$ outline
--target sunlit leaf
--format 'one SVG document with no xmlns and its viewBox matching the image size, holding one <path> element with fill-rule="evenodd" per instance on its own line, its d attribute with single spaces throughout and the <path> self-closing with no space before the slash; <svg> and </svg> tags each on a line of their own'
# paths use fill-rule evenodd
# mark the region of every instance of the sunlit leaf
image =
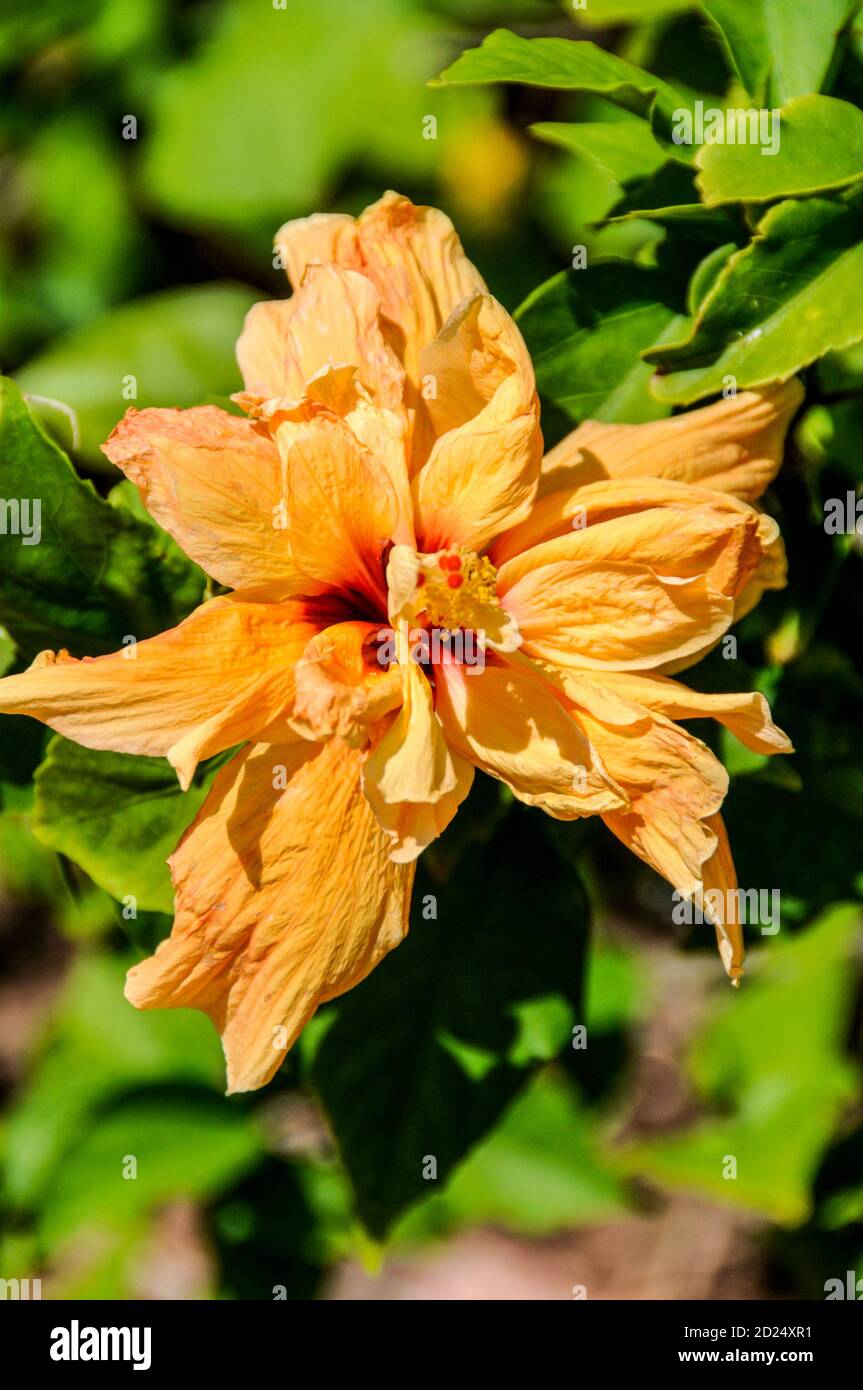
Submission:
<svg viewBox="0 0 863 1390">
<path fill-rule="evenodd" d="M 686 404 L 722 390 L 729 376 L 743 389 L 786 379 L 828 351 L 842 349 L 863 338 L 863 302 L 857 292 L 863 270 L 863 205 L 859 197 L 835 201 L 819 198 L 781 203 L 766 214 L 751 245 L 731 256 L 704 302 L 686 340 L 646 352 L 645 358 L 666 373 L 652 384 L 658 400 Z"/>
</svg>

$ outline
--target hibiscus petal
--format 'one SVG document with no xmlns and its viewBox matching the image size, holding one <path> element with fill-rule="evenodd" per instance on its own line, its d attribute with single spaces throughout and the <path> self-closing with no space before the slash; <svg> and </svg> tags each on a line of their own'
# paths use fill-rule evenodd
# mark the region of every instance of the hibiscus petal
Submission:
<svg viewBox="0 0 863 1390">
<path fill-rule="evenodd" d="M 298 285 L 309 261 L 329 261 L 361 271 L 371 280 L 380 294 L 383 312 L 393 328 L 391 339 L 414 387 L 418 388 L 420 350 L 433 339 L 456 305 L 475 291 L 484 291 L 486 287 L 477 270 L 466 257 L 450 219 L 437 209 L 413 205 L 408 199 L 389 191 L 351 226 L 349 219 L 315 217 L 287 223 L 278 233 L 275 241 L 293 284 Z"/>
<path fill-rule="evenodd" d="M 636 425 L 617 425 L 586 421 L 548 453 L 543 464 L 540 495 L 607 477 L 654 476 L 706 485 L 750 501 L 760 496 L 779 470 L 787 428 L 803 397 L 803 389 L 797 379 L 759 392 L 744 392 L 719 402 L 663 420 Z"/>
<path fill-rule="evenodd" d="M 301 739 L 293 744 L 252 746 L 221 771 L 199 815 L 170 860 L 176 893 L 176 917 L 172 933 L 151 958 L 129 971 L 126 995 L 137 1007 L 195 1007 L 207 1012 L 220 1032 L 228 1068 L 228 1093 L 254 1089 L 268 1082 L 317 1006 L 357 985 L 407 933 L 412 869 L 389 862 L 387 841 L 359 788 L 360 754 L 335 740 L 317 746 Z"/>
<path fill-rule="evenodd" d="M 662 512 L 677 513 L 688 508 L 696 521 L 699 514 L 704 515 L 706 527 L 712 530 L 722 526 L 756 525 L 762 550 L 766 552 L 778 538 L 778 526 L 773 519 L 730 494 L 662 478 L 605 480 L 558 490 L 539 499 L 527 519 L 497 539 L 488 554 L 498 568 L 527 551 L 548 541 L 595 529 L 601 525 L 646 512 L 657 512 L 657 525 L 663 525 Z M 670 514 L 666 519 L 669 534 L 673 535 L 675 524 Z"/>
<path fill-rule="evenodd" d="M 313 580 L 326 587 L 365 595 L 382 614 L 387 613 L 383 554 L 394 533 L 399 512 L 396 494 L 387 472 L 358 441 L 345 422 L 331 415 L 322 415 L 310 421 L 283 421 L 275 435 L 283 462 L 284 506 L 287 531 L 296 566 Z"/>
<path fill-rule="evenodd" d="M 717 642 L 733 620 L 733 600 L 719 591 L 703 576 L 682 580 L 658 577 L 648 566 L 615 562 L 580 563 L 561 561 L 540 566 L 523 575 L 502 597 L 505 609 L 517 620 L 525 654 L 556 664 L 597 669 L 633 670 L 654 668 L 673 659 L 682 659 Z"/>
<path fill-rule="evenodd" d="M 456 307 L 436 336 L 421 352 L 421 371 L 428 412 L 437 436 L 466 423 L 477 416 L 511 377 L 516 376 L 520 397 L 526 409 L 536 406 L 536 389 L 532 363 L 522 336 L 511 316 L 491 295 L 476 292 Z"/>
<path fill-rule="evenodd" d="M 307 270 L 312 263 L 331 262 L 346 268 L 361 269 L 362 263 L 357 232 L 357 220 L 351 215 L 320 213 L 285 223 L 276 234 L 274 243 L 294 291 L 300 287 Z"/>
<path fill-rule="evenodd" d="M 759 516 L 753 509 L 731 498 L 733 505 L 724 507 L 721 494 L 716 494 L 719 506 L 698 498 L 696 490 L 685 489 L 676 502 L 640 509 L 580 528 L 541 543 L 505 562 L 498 575 L 498 593 L 501 598 L 522 578 L 547 565 L 568 562 L 575 564 L 628 563 L 646 565 L 662 579 L 687 580 L 704 575 L 718 591 L 732 597 L 740 593 L 757 569 L 763 554 Z"/>
<path fill-rule="evenodd" d="M 683 718 L 695 713 L 693 706 L 717 702 L 710 710 L 752 746 L 764 751 L 786 751 L 784 738 L 771 722 L 762 696 L 703 697 L 663 678 L 619 675 L 597 677 L 581 672 L 559 672 L 561 682 L 571 699 L 580 707 L 584 724 L 607 766 L 632 798 L 629 810 L 603 815 L 606 825 L 631 850 L 667 879 L 681 896 L 692 899 L 715 925 L 721 958 L 732 983 L 742 974 L 743 944 L 737 899 L 728 891 L 736 887 L 736 877 L 724 825 L 718 811 L 727 790 L 728 774 L 706 746 L 655 709 L 646 709 L 646 696 L 665 691 L 667 711 L 678 710 Z M 640 706 L 629 696 L 645 696 Z M 723 896 L 704 896 L 716 888 Z"/>
<path fill-rule="evenodd" d="M 436 668 L 436 709 L 449 745 L 482 770 L 506 783 L 518 799 L 541 808 L 559 819 L 570 819 L 627 805 L 626 796 L 608 774 L 591 743 L 554 686 L 533 664 L 514 654 L 509 657 L 490 656 L 483 672 L 470 675 L 463 666 L 445 664 Z"/>
<path fill-rule="evenodd" d="M 31 716 L 85 747 L 171 758 L 187 787 L 198 759 L 222 751 L 257 734 L 289 711 L 294 689 L 293 664 L 328 619 L 324 609 L 301 601 L 261 602 L 238 593 L 216 598 L 198 609 L 176 628 L 109 655 L 78 660 L 65 653 L 43 652 L 28 670 L 0 681 L 0 711 Z"/>
<path fill-rule="evenodd" d="M 329 627 L 310 641 L 295 669 L 296 691 L 291 726 L 304 737 L 319 741 L 336 735 L 352 747 L 360 747 L 369 741 L 369 726 L 400 705 L 402 700 L 402 681 L 397 667 L 385 671 L 376 661 L 371 646 L 380 630 L 376 624 L 346 622 Z"/>
<path fill-rule="evenodd" d="M 255 429 L 253 423 L 209 405 L 188 410 L 154 409 L 128 411 L 102 449 L 136 486 L 148 511 L 213 578 L 232 589 L 277 584 L 282 594 L 314 591 L 293 563 L 279 508 L 283 491 L 279 453 L 272 441 Z"/>
<path fill-rule="evenodd" d="M 421 358 L 422 380 L 435 382 L 435 393 L 426 402 L 433 429 L 438 435 L 427 460 L 413 479 L 413 489 L 421 548 L 428 552 L 459 545 L 480 551 L 497 533 L 527 517 L 534 499 L 542 456 L 539 408 L 532 367 L 522 338 L 509 316 L 490 296 L 476 295 L 459 307 Z"/>
<path fill-rule="evenodd" d="M 747 748 L 762 754 L 789 753 L 794 751 L 790 740 L 773 722 L 767 700 L 760 692 L 705 694 L 690 689 L 677 681 L 655 674 L 604 672 L 598 673 L 561 670 L 558 675 L 568 696 L 578 704 L 585 702 L 591 712 L 610 723 L 631 723 L 643 716 L 643 709 L 656 711 L 670 719 L 714 718 L 729 729 Z"/>
<path fill-rule="evenodd" d="M 377 405 L 395 410 L 401 406 L 405 373 L 382 333 L 380 318 L 381 301 L 377 290 L 365 276 L 330 265 L 312 265 L 292 299 L 255 304 L 250 310 L 237 345 L 237 356 L 246 388 L 244 403 L 279 398 L 298 400 L 306 395 L 308 382 L 330 369 L 347 366 L 356 367 L 359 378 Z"/>
<path fill-rule="evenodd" d="M 400 710 L 368 756 L 364 764 L 363 779 L 366 794 L 374 806 L 380 801 L 393 805 L 401 803 L 433 804 L 455 789 L 458 779 L 440 723 L 435 713 L 432 691 L 428 680 L 419 667 L 403 650 L 403 659 L 398 671 L 402 685 L 402 700 Z"/>
<path fill-rule="evenodd" d="M 474 779 L 474 767 L 450 748 L 448 756 L 455 778 L 455 785 L 432 802 L 386 801 L 371 780 L 364 779 L 365 793 L 379 823 L 390 839 L 390 856 L 394 863 L 411 863 L 444 831 L 469 793 Z"/>
<path fill-rule="evenodd" d="M 708 919 L 713 921 L 720 957 L 732 984 L 737 985 L 742 974 L 745 953 L 738 898 L 736 894 L 737 878 L 727 834 L 722 817 L 718 813 L 708 818 L 707 824 L 717 840 L 716 848 L 702 868 L 702 889 L 695 892 L 694 900 Z"/>
<path fill-rule="evenodd" d="M 634 852 L 667 879 L 679 893 L 690 896 L 703 884 L 703 866 L 716 850 L 717 838 L 708 821 L 721 805 L 728 788 L 728 772 L 702 742 L 660 714 L 645 710 L 644 718 L 624 727 L 608 725 L 585 710 L 579 717 L 610 773 L 629 794 L 630 809 L 603 814 L 606 825 Z"/>
</svg>

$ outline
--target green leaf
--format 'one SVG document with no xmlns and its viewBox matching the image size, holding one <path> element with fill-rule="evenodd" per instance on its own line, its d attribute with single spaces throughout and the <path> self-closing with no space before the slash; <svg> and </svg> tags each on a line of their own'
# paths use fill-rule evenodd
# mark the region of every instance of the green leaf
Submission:
<svg viewBox="0 0 863 1390">
<path fill-rule="evenodd" d="M 827 393 L 857 392 L 863 390 L 863 342 L 844 350 L 829 354 L 819 362 L 816 371 L 817 382 L 821 390 Z"/>
<path fill-rule="evenodd" d="M 653 390 L 659 401 L 686 404 L 722 391 L 727 376 L 733 376 L 741 389 L 784 380 L 828 351 L 844 348 L 863 338 L 863 300 L 858 292 L 863 270 L 863 203 L 859 198 L 834 201 L 817 197 L 803 202 L 789 201 L 767 211 L 750 246 L 732 255 L 703 303 L 685 340 L 645 352 L 645 358 L 668 374 L 653 381 Z"/>
<path fill-rule="evenodd" d="M 224 1085 L 224 1061 L 217 1033 L 201 1013 L 189 1010 L 163 1010 L 143 1013 L 133 1008 L 123 996 L 125 970 L 136 962 L 130 953 L 126 958 L 87 956 L 78 959 L 66 979 L 45 1040 L 33 1063 L 28 1082 L 9 1112 L 3 1136 L 4 1197 L 19 1209 L 38 1202 L 53 1173 L 62 1173 L 63 1154 L 89 1126 L 88 1116 L 98 1112 L 106 1103 L 136 1087 L 156 1086 L 168 1081 L 222 1092 Z"/>
<path fill-rule="evenodd" d="M 752 961 L 741 994 L 728 1002 L 698 1040 L 691 1059 L 692 1076 L 702 1094 L 731 1115 L 707 1119 L 687 1131 L 633 1146 L 625 1156 L 625 1169 L 669 1186 L 689 1189 L 715 1200 L 752 1208 L 781 1223 L 799 1224 L 812 1212 L 812 1181 L 842 1109 L 855 1095 L 859 1077 L 844 1051 L 856 984 L 853 963 L 860 944 L 859 910 L 845 907 L 833 909 L 794 940 L 775 940 Z M 736 1176 L 730 1176 L 729 1158 L 736 1161 Z"/>
<path fill-rule="evenodd" d="M 380 1238 L 407 1207 L 432 1190 L 423 1169 L 434 1158 L 438 1182 L 446 1183 L 468 1150 L 489 1130 L 539 1062 L 565 1048 L 580 1010 L 587 906 L 576 874 L 561 865 L 543 837 L 537 818 L 518 809 L 512 811 L 494 842 L 464 856 L 448 882 L 439 885 L 422 875 L 415 889 L 413 926 L 407 940 L 341 1002 L 316 1054 L 311 1074 L 325 1104 L 355 1193 L 359 1216 L 373 1236 Z M 431 894 L 437 902 L 437 920 L 423 919 Z"/>
<path fill-rule="evenodd" d="M 781 105 L 792 98 L 821 90 L 833 64 L 838 34 L 860 7 L 860 0 L 749 0 L 702 0 L 702 8 L 718 29 L 731 64 L 752 98 L 758 102 L 768 99 L 771 105 Z"/>
<path fill-rule="evenodd" d="M 719 246 L 707 254 L 694 271 L 687 292 L 687 310 L 691 316 L 695 316 L 707 295 L 713 287 L 718 276 L 737 247 L 731 242 Z"/>
<path fill-rule="evenodd" d="M 31 214 L 37 221 L 41 236 L 38 262 L 32 272 L 38 294 L 62 327 L 93 317 L 109 303 L 132 293 L 148 248 L 139 229 L 134 204 L 123 184 L 123 144 L 95 116 L 74 110 L 40 124 L 36 138 L 25 153 L 25 176 L 35 205 Z"/>
<path fill-rule="evenodd" d="M 683 223 L 688 236 L 698 235 L 702 239 L 720 241 L 731 235 L 731 228 L 724 214 L 705 208 L 699 199 L 693 169 L 668 160 L 663 165 L 643 181 L 629 188 L 622 198 L 613 206 L 605 220 L 608 225 L 645 218 L 664 226 Z"/>
<path fill-rule="evenodd" d="M 228 227 L 245 242 L 250 253 L 269 256 L 272 234 L 287 217 L 303 215 L 328 203 L 347 169 L 360 168 L 382 187 L 401 176 L 409 180 L 436 173 L 444 138 L 460 139 L 465 115 L 488 111 L 490 104 L 485 94 L 470 93 L 439 105 L 424 84 L 445 58 L 449 36 L 446 22 L 399 0 L 375 0 L 373 24 L 364 6 L 343 4 L 343 0 L 291 0 L 283 9 L 257 0 L 236 0 L 215 10 L 203 43 L 186 62 L 164 72 L 152 93 L 152 126 L 142 152 L 143 174 L 150 199 L 186 232 L 189 227 Z M 423 138 L 423 121 L 431 113 L 440 121 L 441 143 Z"/>
<path fill-rule="evenodd" d="M 675 112 L 690 107 L 689 99 L 662 79 L 588 41 L 575 41 L 558 38 L 527 39 L 499 28 L 487 36 L 479 47 L 468 50 L 442 73 L 436 82 L 452 85 L 486 84 L 504 82 L 548 88 L 588 92 L 602 96 L 641 117 L 656 117 L 659 130 L 670 137 Z M 681 147 L 673 147 L 680 158 L 686 157 Z"/>
<path fill-rule="evenodd" d="M 704 144 L 696 154 L 697 182 L 704 202 L 710 207 L 733 202 L 762 202 L 782 197 L 797 196 L 838 188 L 863 178 L 863 112 L 849 103 L 825 96 L 811 95 L 792 100 L 781 112 L 778 152 L 768 157 L 760 144 Z"/>
<path fill-rule="evenodd" d="M 32 776 L 41 759 L 45 741 L 45 729 L 38 721 L 18 716 L 0 715 L 0 813 L 25 813 L 29 811 L 33 798 Z M 15 646 L 0 628 L 0 676 L 11 674 L 23 665 L 16 658 Z"/>
<path fill-rule="evenodd" d="M 130 896 L 143 911 L 173 913 L 173 890 L 166 861 L 201 806 L 225 754 L 199 767 L 188 793 L 180 790 L 175 771 L 165 759 L 89 750 L 57 735 L 49 744 L 45 760 L 36 772 L 32 829 L 40 840 L 80 865 L 98 885 L 120 901 Z"/>
<path fill-rule="evenodd" d="M 784 672 L 771 708 L 777 724 L 788 733 L 797 751 L 787 762 L 799 778 L 799 790 L 774 785 L 757 776 L 736 778 L 723 809 L 742 885 L 767 884 L 781 890 L 783 921 L 820 911 L 837 898 L 860 898 L 863 887 L 863 766 L 859 734 L 859 712 L 863 705 L 863 680 L 845 655 L 825 645 L 816 645 Z M 798 572 L 794 559 L 812 567 L 800 585 L 806 594 L 819 589 L 826 566 L 808 527 L 791 557 L 792 575 Z M 851 614 L 859 610 L 859 590 L 851 587 L 847 601 Z M 834 600 L 833 624 L 842 624 L 842 614 Z"/>
<path fill-rule="evenodd" d="M 260 1155 L 259 1143 L 247 1112 L 227 1106 L 224 1099 L 201 1090 L 164 1087 L 151 1092 L 143 1091 L 120 1098 L 94 1116 L 70 1146 L 42 1192 L 38 1216 L 40 1236 L 51 1249 L 84 1227 L 118 1229 L 133 1227 L 156 1207 L 180 1198 L 210 1201 L 253 1167 Z M 134 1177 L 127 1176 L 131 1159 L 136 1164 Z"/>
<path fill-rule="evenodd" d="M 798 445 L 809 461 L 818 467 L 828 463 L 847 473 L 847 481 L 853 487 L 863 486 L 863 399 L 856 397 L 811 407 L 800 423 L 797 438 Z"/>
<path fill-rule="evenodd" d="M 0 487 L 4 499 L 17 502 L 19 534 L 6 534 L 0 547 L 0 619 L 19 646 L 31 653 L 40 649 L 66 647 L 75 655 L 94 655 L 119 648 L 125 636 L 146 637 L 173 625 L 186 614 L 196 583 L 185 566 L 167 564 L 161 531 L 100 499 L 92 487 L 78 478 L 67 458 L 33 420 L 16 384 L 0 377 Z M 177 595 L 171 592 L 183 574 Z M 38 502 L 40 523 L 34 526 Z M 25 542 L 38 535 L 38 544 Z"/>
<path fill-rule="evenodd" d="M 581 25 L 592 27 L 630 23 L 645 24 L 687 12 L 696 6 L 698 0 L 589 0 L 584 8 L 575 12 L 574 16 Z"/>
<path fill-rule="evenodd" d="M 593 160 L 618 183 L 625 183 L 637 178 L 645 178 L 665 162 L 667 156 L 646 122 L 640 120 L 573 123 L 550 122 L 533 124 L 530 128 L 531 133 L 541 140 Z"/>
<path fill-rule="evenodd" d="M 203 601 L 207 580 L 206 576 L 197 564 L 189 558 L 174 539 L 158 525 L 145 506 L 138 488 L 127 479 L 111 489 L 107 499 L 112 507 L 119 508 L 122 515 L 129 515 L 145 526 L 150 534 L 150 550 L 159 572 L 161 582 L 170 594 L 173 613 L 178 618 L 183 618 Z"/>
<path fill-rule="evenodd" d="M 76 420 L 75 453 L 92 468 L 111 470 L 100 447 L 129 407 L 190 407 L 205 402 L 210 395 L 228 395 L 241 385 L 234 349 L 247 311 L 261 295 L 239 284 L 219 283 L 164 291 L 112 309 L 32 358 L 15 377 L 23 392 L 45 399 L 44 422 L 71 447 L 72 438 L 65 415 L 49 403 L 56 402 L 72 411 Z"/>
<path fill-rule="evenodd" d="M 543 430 L 547 446 L 554 443 L 585 418 L 636 423 L 662 417 L 669 412 L 652 397 L 649 387 L 651 372 L 639 355 L 646 347 L 678 334 L 683 320 L 679 315 L 680 293 L 678 283 L 659 270 L 610 259 L 581 270 L 561 273 L 538 288 L 517 311 L 516 318 L 533 359 L 541 401 Z"/>
<path fill-rule="evenodd" d="M 617 1220 L 627 1214 L 629 1203 L 614 1162 L 603 1155 L 592 1117 L 563 1077 L 548 1070 L 540 1073 L 510 1108 L 495 1131 L 480 1143 L 457 1171 L 446 1190 L 407 1214 L 394 1233 L 394 1242 L 408 1241 L 455 1226 L 491 1225 L 536 1236 L 555 1233 L 591 1222 Z M 426 1187 L 434 1194 L 436 1184 L 429 1182 Z"/>
</svg>

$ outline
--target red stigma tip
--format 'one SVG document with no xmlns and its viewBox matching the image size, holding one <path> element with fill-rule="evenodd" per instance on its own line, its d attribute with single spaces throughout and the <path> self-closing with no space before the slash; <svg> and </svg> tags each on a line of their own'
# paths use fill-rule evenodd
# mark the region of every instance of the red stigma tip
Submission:
<svg viewBox="0 0 863 1390">
<path fill-rule="evenodd" d="M 464 581 L 462 575 L 451 573 L 448 578 L 447 583 L 450 588 L 457 589 L 461 587 Z"/>
</svg>

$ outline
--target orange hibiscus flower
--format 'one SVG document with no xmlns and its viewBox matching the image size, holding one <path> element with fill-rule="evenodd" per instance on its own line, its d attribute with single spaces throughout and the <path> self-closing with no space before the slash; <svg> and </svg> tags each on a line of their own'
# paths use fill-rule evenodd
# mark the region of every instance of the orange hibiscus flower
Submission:
<svg viewBox="0 0 863 1390">
<path fill-rule="evenodd" d="M 238 345 L 244 417 L 215 408 L 129 411 L 104 447 L 109 458 L 137 485 L 150 513 L 228 593 L 206 602 L 176 628 L 124 652 L 88 660 L 44 652 L 27 672 L 0 681 L 0 709 L 33 716 L 86 747 L 168 757 L 186 788 L 199 761 L 241 743 L 171 859 L 177 914 L 171 937 L 128 975 L 127 995 L 138 1007 L 196 1007 L 208 1012 L 222 1035 L 231 1092 L 266 1083 L 316 1007 L 362 980 L 406 932 L 414 859 L 450 822 L 479 768 L 505 783 L 515 797 L 563 820 L 595 815 L 685 896 L 734 887 L 734 871 L 719 812 L 728 776 L 708 748 L 675 721 L 712 715 L 760 753 L 789 750 L 760 694 L 700 696 L 668 675 L 696 661 L 765 590 L 785 582 L 777 525 L 752 506 L 779 467 L 785 430 L 801 394 L 796 383 L 641 427 L 586 423 L 543 458 L 532 364 L 514 322 L 487 290 L 445 215 L 390 193 L 360 217 L 318 216 L 287 224 L 276 238 L 295 291 L 291 299 L 253 307 Z M 736 921 L 718 921 L 721 956 L 732 979 L 742 972 L 742 938 Z"/>
</svg>

